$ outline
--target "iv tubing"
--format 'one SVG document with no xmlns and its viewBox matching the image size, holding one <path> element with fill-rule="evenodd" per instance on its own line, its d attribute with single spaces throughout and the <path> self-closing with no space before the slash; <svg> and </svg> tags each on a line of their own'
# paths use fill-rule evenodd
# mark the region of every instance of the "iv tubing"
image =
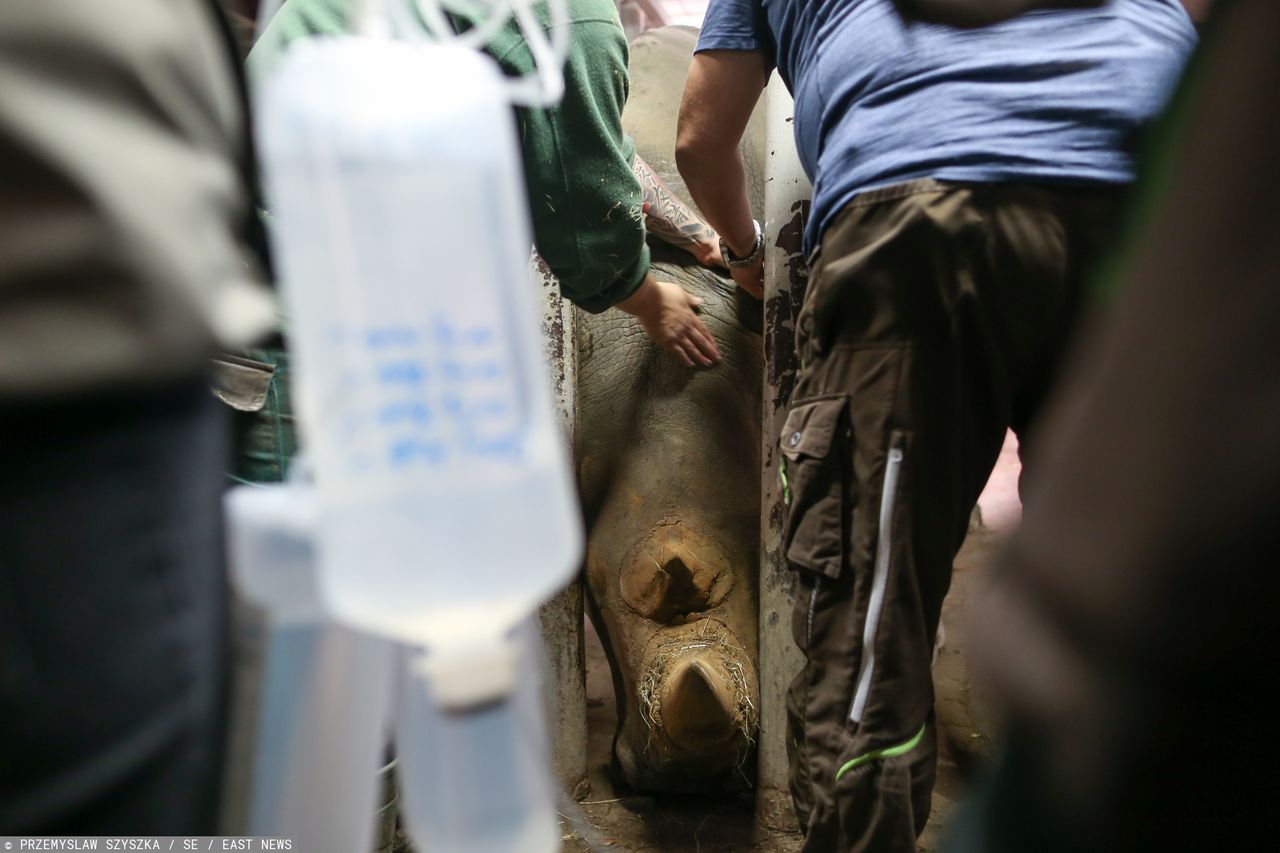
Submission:
<svg viewBox="0 0 1280 853">
<path fill-rule="evenodd" d="M 550 19 L 550 41 L 532 9 L 532 0 L 497 0 L 490 5 L 491 13 L 480 25 L 462 34 L 455 32 L 444 11 L 450 6 L 450 0 L 394 0 L 391 4 L 391 18 L 401 33 L 413 40 L 433 40 L 470 48 L 481 48 L 514 15 L 534 61 L 536 71 L 531 75 L 506 81 L 508 94 L 513 103 L 524 106 L 550 106 L 559 102 L 563 94 L 563 65 L 567 54 L 569 39 L 568 0 L 546 0 Z M 366 4 L 375 2 L 381 6 L 380 0 L 363 0 Z"/>
</svg>

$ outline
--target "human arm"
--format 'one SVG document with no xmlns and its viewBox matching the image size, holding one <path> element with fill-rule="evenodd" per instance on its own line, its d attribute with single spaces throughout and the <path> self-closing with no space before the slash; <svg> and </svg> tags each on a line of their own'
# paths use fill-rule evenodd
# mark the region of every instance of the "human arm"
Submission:
<svg viewBox="0 0 1280 853">
<path fill-rule="evenodd" d="M 694 310 L 696 302 L 676 285 L 657 281 L 650 272 L 641 187 L 633 168 L 635 146 L 622 130 L 621 113 L 627 97 L 626 44 L 620 29 L 602 14 L 600 19 L 575 23 L 570 52 L 564 67 L 565 95 L 558 107 L 547 109 L 525 109 L 518 112 L 524 164 L 537 250 L 560 282 L 561 294 L 588 312 L 602 312 L 615 306 L 637 317 L 642 329 L 656 343 L 686 364 L 708 366 L 719 360 L 714 344 Z M 519 70 L 524 47 L 515 46 L 510 54 L 500 54 L 500 63 L 508 73 Z"/>
<path fill-rule="evenodd" d="M 634 160 L 633 169 L 642 191 L 646 228 L 649 233 L 672 245 L 687 251 L 706 267 L 724 266 L 719 247 L 719 236 L 711 227 L 681 201 L 643 159 L 637 154 Z"/>
<path fill-rule="evenodd" d="M 767 81 L 768 67 L 762 52 L 743 50 L 707 50 L 695 54 L 686 83 L 679 114 L 676 148 L 676 164 L 695 202 L 736 257 L 751 255 L 755 242 L 755 231 L 748 197 L 746 172 L 738 147 L 754 108 Z M 736 283 L 757 298 L 763 297 L 763 260 L 750 267 L 731 271 Z"/>
</svg>

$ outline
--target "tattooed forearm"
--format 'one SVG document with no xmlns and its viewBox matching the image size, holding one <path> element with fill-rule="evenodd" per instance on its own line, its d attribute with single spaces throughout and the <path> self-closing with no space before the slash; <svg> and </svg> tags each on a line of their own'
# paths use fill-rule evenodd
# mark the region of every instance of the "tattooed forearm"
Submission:
<svg viewBox="0 0 1280 853">
<path fill-rule="evenodd" d="M 671 244 L 686 249 L 714 245 L 718 238 L 713 229 L 680 201 L 653 170 L 637 155 L 633 167 L 642 189 L 645 206 L 645 220 L 647 229 L 650 233 Z"/>
</svg>

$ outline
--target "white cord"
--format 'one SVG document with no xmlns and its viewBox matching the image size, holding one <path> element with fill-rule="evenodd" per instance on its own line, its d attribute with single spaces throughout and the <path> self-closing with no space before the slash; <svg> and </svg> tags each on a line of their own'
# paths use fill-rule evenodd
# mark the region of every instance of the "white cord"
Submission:
<svg viewBox="0 0 1280 853">
<path fill-rule="evenodd" d="M 283 4 L 284 0 L 260 0 L 257 10 L 257 15 L 255 25 L 255 38 L 260 35 L 278 12 Z"/>
<path fill-rule="evenodd" d="M 569 32 L 567 0 L 548 0 L 550 16 L 551 36 L 549 41 L 528 0 L 510 0 L 513 12 L 535 62 L 535 74 L 509 82 L 509 95 L 514 103 L 529 106 L 553 106 L 561 100 L 564 90 L 563 67 L 568 50 Z"/>
<path fill-rule="evenodd" d="M 472 4 L 471 5 L 489 5 L 489 14 L 479 26 L 460 34 L 455 32 L 444 11 L 468 12 L 473 10 L 455 0 L 413 0 L 413 4 L 427 28 L 438 40 L 447 42 L 474 49 L 482 49 L 504 25 L 510 16 L 510 10 L 504 7 L 501 2 Z"/>
<path fill-rule="evenodd" d="M 384 0 L 356 0 L 356 32 L 366 36 L 385 37 L 391 35 L 391 28 Z"/>
<path fill-rule="evenodd" d="M 532 0 L 498 0 L 468 4 L 454 0 L 394 0 L 389 5 L 389 17 L 395 31 L 412 40 L 427 40 L 481 50 L 514 14 L 534 62 L 535 69 L 532 74 L 506 80 L 508 96 L 515 105 L 540 107 L 553 106 L 561 100 L 564 91 L 563 66 L 567 55 L 570 35 L 569 30 L 568 0 L 546 0 L 550 21 L 550 39 L 533 11 Z M 489 14 L 479 25 L 461 34 L 455 31 L 446 14 L 451 8 L 473 12 L 477 5 L 489 7 Z"/>
</svg>

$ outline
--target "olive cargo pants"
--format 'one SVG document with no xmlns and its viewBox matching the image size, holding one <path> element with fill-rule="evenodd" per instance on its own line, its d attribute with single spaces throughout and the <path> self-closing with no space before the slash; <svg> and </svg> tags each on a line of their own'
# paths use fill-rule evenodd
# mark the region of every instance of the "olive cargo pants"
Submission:
<svg viewBox="0 0 1280 853">
<path fill-rule="evenodd" d="M 781 440 L 790 506 L 786 532 L 787 557 L 802 579 L 792 631 L 807 660 L 788 695 L 792 791 L 809 851 L 912 851 L 928 816 L 935 769 L 931 654 L 954 557 L 964 539 L 970 514 L 1011 426 L 1027 446 L 1027 431 L 1056 373 L 1084 297 L 1088 274 L 1113 233 L 1120 191 L 1114 188 L 1065 188 L 1013 185 L 961 185 L 923 179 L 861 194 L 826 228 L 798 322 L 797 345 L 801 367 Z"/>
</svg>

